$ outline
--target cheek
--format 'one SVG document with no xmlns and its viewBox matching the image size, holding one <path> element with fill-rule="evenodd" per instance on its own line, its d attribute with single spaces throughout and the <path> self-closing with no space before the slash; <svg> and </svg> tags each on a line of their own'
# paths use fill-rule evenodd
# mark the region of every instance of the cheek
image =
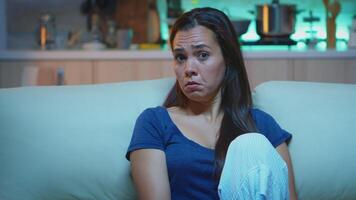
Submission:
<svg viewBox="0 0 356 200">
<path fill-rule="evenodd" d="M 173 68 L 173 70 L 177 79 L 178 79 L 182 78 L 184 71 L 183 73 L 183 68 L 179 66 L 175 65 Z"/>
<path fill-rule="evenodd" d="M 222 82 L 223 79 L 225 74 L 226 67 L 224 66 L 225 67 L 221 67 L 221 68 L 218 73 L 220 74 L 218 76 L 219 82 Z"/>
<path fill-rule="evenodd" d="M 214 80 L 213 83 L 214 81 L 213 85 L 220 84 L 223 79 L 225 72 L 226 67 L 225 67 L 224 63 L 220 64 L 219 64 L 214 67 L 210 68 L 210 69 L 205 71 L 205 77 L 206 77 L 210 80 Z"/>
<path fill-rule="evenodd" d="M 226 66 L 224 60 L 223 62 L 223 58 L 222 61 L 219 62 L 216 74 L 217 74 L 218 78 L 220 81 L 221 82 L 225 74 Z"/>
<path fill-rule="evenodd" d="M 179 85 L 183 84 L 184 78 L 184 72 L 182 67 L 178 66 L 174 66 L 174 68 L 173 68 L 176 78 L 178 81 Z"/>
</svg>

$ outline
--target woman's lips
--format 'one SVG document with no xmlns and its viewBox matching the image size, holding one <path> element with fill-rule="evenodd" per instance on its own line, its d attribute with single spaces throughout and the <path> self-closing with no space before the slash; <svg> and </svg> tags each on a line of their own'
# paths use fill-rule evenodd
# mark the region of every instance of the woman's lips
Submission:
<svg viewBox="0 0 356 200">
<path fill-rule="evenodd" d="M 189 91 L 191 92 L 194 91 L 198 90 L 200 88 L 200 84 L 196 82 L 192 81 L 189 81 L 189 82 L 185 84 L 185 88 Z"/>
</svg>

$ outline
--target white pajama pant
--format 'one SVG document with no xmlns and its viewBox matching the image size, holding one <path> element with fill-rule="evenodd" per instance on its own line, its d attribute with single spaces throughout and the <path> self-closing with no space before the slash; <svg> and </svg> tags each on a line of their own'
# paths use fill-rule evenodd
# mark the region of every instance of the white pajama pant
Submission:
<svg viewBox="0 0 356 200">
<path fill-rule="evenodd" d="M 288 178 L 288 169 L 286 163 L 264 135 L 256 133 L 248 133 L 240 136 L 233 140 L 228 149 L 226 158 L 219 184 L 218 189 L 219 196 L 221 200 L 282 200 L 289 199 Z"/>
</svg>

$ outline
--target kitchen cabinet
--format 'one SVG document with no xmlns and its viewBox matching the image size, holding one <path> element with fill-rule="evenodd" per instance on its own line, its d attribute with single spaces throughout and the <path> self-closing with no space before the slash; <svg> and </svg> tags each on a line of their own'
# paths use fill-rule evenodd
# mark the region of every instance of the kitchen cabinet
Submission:
<svg viewBox="0 0 356 200">
<path fill-rule="evenodd" d="M 348 83 L 352 83 L 356 84 L 356 60 L 352 60 L 350 59 L 345 61 L 345 82 Z"/>
<path fill-rule="evenodd" d="M 174 75 L 172 67 L 172 61 L 166 60 L 128 60 L 124 61 L 94 61 L 94 83 L 118 82 L 134 80 L 139 80 L 156 79 L 166 77 L 173 77 Z"/>
<path fill-rule="evenodd" d="M 157 78 L 174 77 L 174 73 L 172 67 L 173 62 L 171 53 L 167 51 L 84 51 L 47 51 L 19 52 L 0 52 L 0 88 L 13 87 L 17 87 L 23 85 L 55 85 L 57 82 L 57 72 L 63 70 L 64 72 L 64 84 L 72 85 L 79 84 L 109 83 L 136 80 L 159 79 Z M 356 84 L 356 50 L 351 50 L 346 52 L 333 51 L 319 52 L 314 51 L 306 52 L 271 51 L 263 52 L 248 52 L 244 53 L 246 69 L 249 77 L 250 84 L 252 89 L 259 84 L 266 81 L 275 80 L 287 80 L 342 83 L 351 83 Z M 35 81 L 33 74 L 36 73 Z"/>
<path fill-rule="evenodd" d="M 283 59 L 246 59 L 245 64 L 251 88 L 253 88 L 261 83 L 272 80 L 287 80 L 306 81 L 323 82 L 346 83 L 351 83 L 356 84 L 356 59 Z M 166 77 L 174 77 L 174 73 L 172 67 L 172 61 L 166 60 L 129 60 L 125 61 L 95 61 L 94 68 L 94 83 L 119 82 L 123 81 L 138 80 L 154 79 Z"/>
<path fill-rule="evenodd" d="M 299 59 L 294 61 L 294 80 L 301 81 L 329 82 L 336 83 L 356 83 L 356 60 L 346 59 L 334 59 L 312 60 L 303 60 Z"/>
<path fill-rule="evenodd" d="M 294 69 L 293 62 L 292 60 L 284 59 L 262 60 L 258 60 L 246 59 L 245 62 L 246 69 L 248 76 L 250 84 L 251 89 L 263 82 L 269 81 L 272 80 L 294 80 Z"/>
<path fill-rule="evenodd" d="M 72 85 L 83 84 L 93 84 L 93 69 L 91 61 L 41 61 L 39 62 L 38 81 L 38 85 L 55 85 L 57 82 L 59 70 L 63 70 L 64 84 Z"/>
<path fill-rule="evenodd" d="M 29 67 L 33 66 L 37 66 L 38 63 L 35 61 L 3 61 L 1 62 L 0 63 L 0 84 L 1 88 L 17 87 L 23 85 L 22 82 L 23 77 L 24 67 L 28 66 Z"/>
<path fill-rule="evenodd" d="M 23 86 L 38 85 L 56 85 L 58 78 L 58 74 L 62 69 L 63 71 L 64 84 L 72 85 L 81 84 L 93 84 L 93 76 L 92 63 L 89 61 L 36 61 L 0 61 L 0 87 L 3 88 Z"/>
<path fill-rule="evenodd" d="M 16 87 L 20 86 L 37 85 L 57 85 L 58 73 L 63 69 L 64 84 L 69 85 L 103 83 L 120 82 L 134 80 L 140 80 L 155 79 L 174 76 L 172 68 L 172 62 L 168 60 L 125 60 L 121 61 L 117 60 L 113 61 L 100 60 L 94 61 L 48 61 L 18 61 L 0 62 L 0 88 Z M 27 81 L 24 81 L 24 76 Z"/>
</svg>

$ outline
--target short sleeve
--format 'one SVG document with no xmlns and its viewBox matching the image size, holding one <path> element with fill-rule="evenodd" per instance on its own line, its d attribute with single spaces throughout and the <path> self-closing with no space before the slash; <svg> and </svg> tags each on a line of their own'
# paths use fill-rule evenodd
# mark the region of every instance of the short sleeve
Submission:
<svg viewBox="0 0 356 200">
<path fill-rule="evenodd" d="M 135 125 L 130 144 L 129 145 L 126 155 L 127 160 L 130 160 L 130 153 L 133 151 L 140 149 L 157 149 L 164 150 L 164 140 L 162 130 L 160 129 L 160 125 L 158 120 L 155 114 L 153 109 L 147 109 L 141 113 L 137 119 Z"/>
<path fill-rule="evenodd" d="M 256 123 L 257 128 L 259 132 L 265 136 L 271 143 L 275 148 L 284 142 L 289 143 L 292 137 L 292 135 L 288 132 L 280 127 L 280 126 L 272 116 L 265 112 L 261 110 L 257 109 L 253 109 L 252 111 L 252 115 Z"/>
</svg>

